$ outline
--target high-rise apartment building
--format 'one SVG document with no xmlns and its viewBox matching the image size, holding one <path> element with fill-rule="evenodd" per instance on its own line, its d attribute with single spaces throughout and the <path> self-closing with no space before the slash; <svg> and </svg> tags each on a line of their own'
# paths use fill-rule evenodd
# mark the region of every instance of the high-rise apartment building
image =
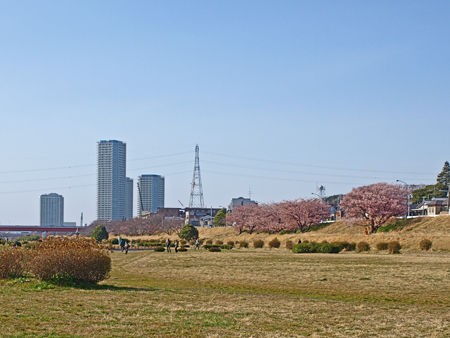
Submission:
<svg viewBox="0 0 450 338">
<path fill-rule="evenodd" d="M 126 181 L 125 194 L 126 195 L 125 200 L 125 218 L 128 220 L 133 218 L 133 179 L 126 177 Z"/>
<path fill-rule="evenodd" d="M 140 217 L 144 213 L 149 212 L 153 213 L 157 212 L 158 208 L 164 208 L 165 188 L 165 180 L 163 176 L 157 175 L 141 175 L 138 179 L 138 214 Z"/>
<path fill-rule="evenodd" d="M 97 193 L 97 219 L 109 221 L 112 220 L 122 220 L 126 218 L 126 144 L 120 141 L 114 140 L 102 140 L 98 142 L 98 170 Z"/>
<path fill-rule="evenodd" d="M 40 226 L 63 226 L 64 222 L 64 199 L 61 195 L 54 193 L 44 194 L 40 196 Z"/>
</svg>

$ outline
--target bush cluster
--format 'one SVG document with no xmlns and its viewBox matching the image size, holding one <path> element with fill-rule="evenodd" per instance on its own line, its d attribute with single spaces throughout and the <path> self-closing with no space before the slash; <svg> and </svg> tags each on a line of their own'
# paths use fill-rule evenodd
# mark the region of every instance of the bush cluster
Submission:
<svg viewBox="0 0 450 338">
<path fill-rule="evenodd" d="M 432 241 L 428 239 L 422 239 L 419 244 L 420 249 L 426 251 L 430 250 L 432 246 Z"/>
<path fill-rule="evenodd" d="M 269 240 L 268 246 L 269 244 L 269 248 L 280 248 L 281 243 L 278 239 L 278 238 L 275 237 L 275 238 L 270 241 Z"/>
<path fill-rule="evenodd" d="M 360 241 L 362 242 L 358 242 L 356 246 L 356 251 L 359 252 L 363 252 L 370 251 L 370 247 L 369 243 L 368 243 L 364 241 Z"/>
<path fill-rule="evenodd" d="M 253 243 L 253 247 L 256 248 L 263 248 L 265 243 L 264 242 L 263 240 L 254 240 Z"/>
<path fill-rule="evenodd" d="M 0 254 L 0 277 L 5 278 L 21 276 L 30 274 L 42 280 L 54 282 L 58 283 L 63 282 L 73 282 L 77 283 L 81 282 L 96 283 L 107 278 L 111 269 L 111 260 L 108 252 L 109 251 L 98 245 L 94 239 L 82 238 L 67 238 L 51 237 L 41 242 L 39 242 L 31 248 L 21 248 L 17 247 L 2 250 Z"/>
<path fill-rule="evenodd" d="M 400 252 L 401 246 L 399 242 L 397 241 L 392 241 L 388 243 L 388 252 L 391 254 L 399 254 Z"/>
<path fill-rule="evenodd" d="M 307 242 L 300 243 L 293 246 L 292 251 L 295 253 L 338 253 L 344 249 L 344 247 L 339 243 L 331 243 L 325 242 L 319 243 L 313 242 L 309 242 L 305 241 Z"/>
</svg>

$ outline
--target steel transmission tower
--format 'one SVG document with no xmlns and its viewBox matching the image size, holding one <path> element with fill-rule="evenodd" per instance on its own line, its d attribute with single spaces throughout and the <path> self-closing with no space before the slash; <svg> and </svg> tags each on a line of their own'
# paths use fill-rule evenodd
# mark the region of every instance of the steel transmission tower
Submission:
<svg viewBox="0 0 450 338">
<path fill-rule="evenodd" d="M 204 202 L 202 186 L 201 180 L 199 160 L 199 147 L 200 146 L 196 145 L 195 150 L 195 162 L 191 187 L 190 199 L 189 204 L 189 208 L 196 208 L 194 207 L 204 208 Z"/>
</svg>

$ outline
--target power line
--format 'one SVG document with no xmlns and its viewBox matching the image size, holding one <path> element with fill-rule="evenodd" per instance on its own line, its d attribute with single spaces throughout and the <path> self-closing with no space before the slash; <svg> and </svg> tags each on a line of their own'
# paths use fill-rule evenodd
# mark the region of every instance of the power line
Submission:
<svg viewBox="0 0 450 338">
<path fill-rule="evenodd" d="M 429 176 L 434 174 L 427 173 L 391 171 L 370 169 L 358 169 L 352 168 L 336 167 L 319 165 L 304 163 L 300 163 L 284 161 L 279 161 L 267 159 L 257 158 L 235 155 L 231 155 L 222 153 L 208 152 L 203 153 L 212 155 L 219 156 L 236 159 L 241 159 L 251 161 L 268 163 L 289 165 L 292 166 L 299 166 L 315 168 L 322 169 L 334 170 L 349 171 L 363 172 L 384 173 L 400 175 L 424 175 Z"/>
<path fill-rule="evenodd" d="M 204 163 L 208 163 L 215 164 L 219 165 L 223 167 L 231 167 L 243 169 L 255 170 L 259 170 L 273 172 L 280 172 L 285 173 L 298 174 L 312 176 L 317 176 L 340 177 L 346 178 L 363 179 L 368 179 L 393 180 L 393 177 L 371 176 L 358 176 L 354 175 L 336 174 L 323 173 L 313 172 L 308 172 L 293 170 L 278 169 L 273 169 L 261 167 L 256 167 L 236 165 L 227 163 L 219 162 L 215 161 L 203 160 Z"/>
</svg>

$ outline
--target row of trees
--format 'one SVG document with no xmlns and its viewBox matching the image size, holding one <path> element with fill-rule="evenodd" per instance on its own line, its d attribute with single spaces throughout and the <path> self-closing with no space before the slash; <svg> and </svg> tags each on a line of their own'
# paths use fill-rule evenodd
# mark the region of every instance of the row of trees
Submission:
<svg viewBox="0 0 450 338">
<path fill-rule="evenodd" d="M 258 205 L 247 205 L 236 208 L 228 215 L 226 220 L 228 225 L 234 225 L 240 234 L 245 231 L 251 233 L 256 231 L 273 233 L 283 231 L 293 231 L 297 230 L 304 231 L 313 224 L 316 224 L 330 217 L 330 208 L 328 204 L 319 199 L 300 199 L 293 201 L 285 201 L 277 203 Z"/>
<path fill-rule="evenodd" d="M 283 231 L 306 231 L 311 225 L 326 221 L 331 215 L 331 206 L 320 199 L 300 199 L 292 201 L 285 201 L 278 203 L 242 206 L 235 209 L 227 217 L 227 224 L 235 226 L 239 233 L 245 232 L 267 232 L 271 233 Z M 404 186 L 384 183 L 377 183 L 372 185 L 355 188 L 349 193 L 344 196 L 340 204 L 347 218 L 353 219 L 364 220 L 370 228 L 370 232 L 374 232 L 382 225 L 392 217 L 405 215 L 407 211 L 407 198 L 409 191 Z"/>
</svg>

